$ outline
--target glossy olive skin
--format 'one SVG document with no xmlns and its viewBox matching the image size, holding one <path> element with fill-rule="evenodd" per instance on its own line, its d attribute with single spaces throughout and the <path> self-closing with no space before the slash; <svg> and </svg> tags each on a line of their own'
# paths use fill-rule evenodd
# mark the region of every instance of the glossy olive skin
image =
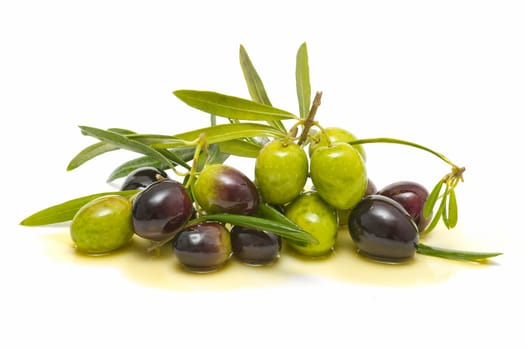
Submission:
<svg viewBox="0 0 527 350">
<path fill-rule="evenodd" d="M 285 215 L 307 232 L 314 236 L 320 242 L 317 244 L 308 244 L 304 246 L 289 241 L 287 246 L 291 246 L 295 250 L 303 255 L 313 257 L 326 255 L 332 251 L 335 243 L 338 227 L 337 212 L 323 201 L 317 192 L 311 191 L 302 194 L 287 206 L 285 210 Z"/>
<path fill-rule="evenodd" d="M 73 219 L 70 226 L 70 234 L 77 250 L 89 254 L 104 254 L 120 248 L 128 243 L 134 234 L 131 215 L 131 203 L 127 198 L 117 195 L 107 195 L 95 199 L 86 204 L 78 210 Z"/>
<path fill-rule="evenodd" d="M 268 143 L 263 147 L 255 161 L 255 177 L 258 188 L 263 198 L 267 203 L 280 205 L 288 203 L 298 196 L 303 190 L 307 180 L 308 174 L 308 160 L 305 151 L 297 144 L 281 140 L 276 140 Z"/>
<path fill-rule="evenodd" d="M 194 185 L 194 196 L 196 201 L 207 214 L 221 213 L 242 214 L 249 215 L 253 214 L 258 210 L 259 200 L 259 194 L 254 183 L 248 177 L 238 170 L 232 167 L 222 164 L 210 164 L 200 173 Z"/>
<path fill-rule="evenodd" d="M 330 143 L 343 142 L 345 143 L 350 142 L 357 140 L 356 136 L 350 132 L 344 129 L 336 127 L 328 127 L 324 129 L 325 133 L 325 137 L 320 131 L 315 134 L 312 139 L 313 139 L 309 146 L 309 152 L 310 156 L 319 146 L 328 146 L 327 138 L 329 138 Z M 353 145 L 353 146 L 360 154 L 365 161 L 366 159 L 366 154 L 361 144 Z"/>
<path fill-rule="evenodd" d="M 230 230 L 232 247 L 234 256 L 244 263 L 251 265 L 267 265 L 272 263 L 279 257 L 282 244 L 282 238 L 272 233 L 240 226 L 235 226 Z"/>
<path fill-rule="evenodd" d="M 176 181 L 166 179 L 152 184 L 139 193 L 134 199 L 132 209 L 132 220 L 135 233 L 139 236 L 154 241 L 161 241 L 166 239 L 176 232 L 187 223 L 193 213 L 193 208 L 191 199 L 187 191 L 183 185 Z"/>
<path fill-rule="evenodd" d="M 357 150 L 350 145 L 345 143 L 336 143 L 330 146 L 322 146 L 316 149 L 311 156 L 310 171 L 310 175 L 313 183 L 319 195 L 329 204 L 333 207 L 340 210 L 352 209 L 361 199 L 365 194 L 367 186 L 367 177 L 366 168 L 363 160 Z"/>
<path fill-rule="evenodd" d="M 181 264 L 188 270 L 194 272 L 208 272 L 217 270 L 221 267 L 228 261 L 232 254 L 230 235 L 229 231 L 222 225 L 218 223 L 204 222 L 188 227 L 177 234 L 173 242 L 173 251 Z"/>
<path fill-rule="evenodd" d="M 129 173 L 123 182 L 120 189 L 123 190 L 144 189 L 149 185 L 161 179 L 168 177 L 165 171 L 153 167 L 141 167 Z"/>
<path fill-rule="evenodd" d="M 343 226 L 347 226 L 348 225 L 348 221 L 351 210 L 352 209 L 348 209 L 346 210 L 338 210 L 339 225 Z M 371 195 L 377 193 L 377 189 L 375 183 L 369 178 L 368 178 L 366 191 L 364 195 L 365 196 Z"/>
<path fill-rule="evenodd" d="M 394 263 L 404 261 L 412 258 L 415 254 L 419 238 L 417 226 L 411 217 L 399 203 L 387 197 L 379 195 L 371 195 L 366 197 L 351 211 L 348 226 L 349 232 L 359 253 L 372 259 L 381 261 Z"/>
<path fill-rule="evenodd" d="M 420 232 L 423 231 L 431 220 L 432 214 L 426 219 L 423 214 L 424 205 L 429 195 L 428 191 L 425 187 L 418 183 L 410 181 L 400 181 L 391 184 L 378 191 L 378 194 L 386 196 L 396 201 L 402 205 L 414 220 L 416 223 Z"/>
</svg>

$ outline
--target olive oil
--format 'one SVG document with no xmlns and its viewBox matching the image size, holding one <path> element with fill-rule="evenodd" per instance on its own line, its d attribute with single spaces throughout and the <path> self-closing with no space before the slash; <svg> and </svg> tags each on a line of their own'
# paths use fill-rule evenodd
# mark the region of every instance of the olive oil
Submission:
<svg viewBox="0 0 527 350">
<path fill-rule="evenodd" d="M 68 233 L 64 231 L 52 234 L 43 235 L 44 248 L 47 255 L 52 259 L 67 264 L 77 264 L 101 269 L 116 268 L 122 272 L 123 278 L 142 286 L 167 290 L 193 291 L 198 290 L 230 290 L 244 288 L 256 288 L 284 284 L 305 279 L 317 278 L 346 283 L 376 286 L 399 287 L 410 287 L 437 284 L 447 280 L 454 274 L 463 270 L 486 266 L 481 264 L 453 261 L 418 255 L 405 263 L 391 264 L 376 262 L 363 257 L 356 253 L 353 243 L 346 230 L 341 229 L 338 234 L 336 248 L 329 254 L 323 257 L 313 258 L 302 257 L 285 245 L 279 258 L 274 264 L 266 266 L 249 266 L 239 262 L 234 257 L 218 271 L 205 273 L 194 273 L 185 271 L 172 252 L 170 245 L 165 245 L 155 252 L 146 252 L 150 242 L 135 236 L 129 245 L 108 255 L 93 256 L 85 255 L 76 251 Z M 464 242 L 460 233 L 444 232 L 435 232 L 436 239 L 432 243 L 443 246 L 470 247 L 470 242 Z"/>
</svg>

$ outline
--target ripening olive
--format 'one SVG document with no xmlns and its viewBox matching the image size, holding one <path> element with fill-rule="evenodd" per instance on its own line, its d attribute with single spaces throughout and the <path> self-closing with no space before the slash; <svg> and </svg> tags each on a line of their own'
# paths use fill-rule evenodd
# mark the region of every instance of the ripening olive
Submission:
<svg viewBox="0 0 527 350">
<path fill-rule="evenodd" d="M 333 207 L 340 210 L 352 209 L 361 199 L 365 194 L 367 186 L 367 176 L 364 162 L 358 151 L 350 145 L 346 143 L 335 143 L 329 146 L 321 146 L 316 149 L 311 156 L 310 171 L 310 176 L 318 194 L 329 204 Z"/>
<path fill-rule="evenodd" d="M 70 228 L 71 237 L 77 249 L 85 253 L 92 254 L 104 254 L 119 248 L 123 246 L 130 241 L 134 233 L 132 225 L 131 212 L 131 202 L 126 198 L 119 195 L 107 195 L 96 198 L 80 208 L 74 216 Z"/>
<path fill-rule="evenodd" d="M 401 204 L 414 220 L 418 227 L 419 231 L 423 231 L 431 220 L 432 214 L 426 219 L 423 214 L 424 205 L 428 197 L 428 192 L 425 187 L 418 183 L 410 181 L 400 181 L 391 184 L 385 187 L 378 192 L 378 194 L 391 198 Z"/>
<path fill-rule="evenodd" d="M 319 147 L 328 145 L 328 137 L 329 139 L 329 143 L 344 142 L 344 143 L 351 142 L 357 140 L 356 136 L 350 132 L 344 129 L 336 127 L 329 127 L 324 129 L 325 135 L 320 131 L 315 134 L 312 139 L 313 139 L 309 146 L 309 156 Z M 353 145 L 353 146 L 360 154 L 365 161 L 366 159 L 366 154 L 361 144 Z"/>
<path fill-rule="evenodd" d="M 199 175 L 194 185 L 194 196 L 196 201 L 207 214 L 220 213 L 243 214 L 249 215 L 254 213 L 258 210 L 259 200 L 259 195 L 255 185 L 248 177 L 238 170 L 232 167 L 222 164 L 208 164 Z"/>
<path fill-rule="evenodd" d="M 136 234 L 142 237 L 150 240 L 159 241 L 165 240 L 176 232 L 187 223 L 193 213 L 193 208 L 191 199 L 185 187 L 180 183 L 173 180 L 166 179 L 154 183 L 150 185 L 138 194 L 133 201 L 132 214 L 133 227 Z"/>
<path fill-rule="evenodd" d="M 400 204 L 391 198 L 379 195 L 371 195 L 366 197 L 351 211 L 349 219 L 349 232 L 359 253 L 376 260 L 391 262 L 398 262 L 406 260 L 414 256 L 418 242 L 418 230 L 416 225 L 412 218 Z"/>
<path fill-rule="evenodd" d="M 186 228 L 177 234 L 173 242 L 173 250 L 180 263 L 187 269 L 194 272 L 207 272 L 216 270 L 228 261 L 232 254 L 231 244 L 229 231 L 222 224 L 209 222 L 205 222 L 196 224 Z"/>
<path fill-rule="evenodd" d="M 290 242 L 288 242 L 290 246 L 303 255 L 315 257 L 325 255 L 332 251 L 336 238 L 338 227 L 337 216 L 336 211 L 323 201 L 317 192 L 312 191 L 303 193 L 287 206 L 285 210 L 285 215 L 304 230 L 314 236 L 320 242 L 317 244 L 308 244 L 304 246 Z"/>
<path fill-rule="evenodd" d="M 255 178 L 260 192 L 264 200 L 269 203 L 281 205 L 290 202 L 302 192 L 308 176 L 308 162 L 307 155 L 301 147 L 294 143 L 281 140 L 276 140 L 270 142 L 263 147 L 256 159 L 255 166 Z"/>
</svg>

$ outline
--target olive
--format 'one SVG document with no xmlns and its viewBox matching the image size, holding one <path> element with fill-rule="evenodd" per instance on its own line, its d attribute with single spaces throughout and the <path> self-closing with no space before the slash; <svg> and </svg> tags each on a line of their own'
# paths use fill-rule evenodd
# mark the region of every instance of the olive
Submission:
<svg viewBox="0 0 527 350">
<path fill-rule="evenodd" d="M 173 250 L 180 263 L 187 269 L 194 272 L 205 272 L 214 271 L 218 269 L 227 262 L 232 254 L 230 235 L 228 230 L 222 224 L 209 222 L 204 222 L 193 225 L 186 228 L 177 234 L 173 242 Z"/>
<path fill-rule="evenodd" d="M 138 194 L 133 201 L 132 212 L 132 220 L 135 233 L 144 238 L 156 241 L 161 241 L 167 239 L 185 225 L 193 213 L 193 208 L 191 199 L 185 187 L 180 183 L 173 180 L 166 179 L 154 183 L 150 185 Z"/>
<path fill-rule="evenodd" d="M 207 214 L 219 213 L 243 214 L 248 215 L 253 214 L 258 210 L 259 200 L 259 194 L 254 183 L 248 177 L 238 170 L 232 167 L 222 164 L 208 164 L 199 175 L 194 185 L 193 193 L 196 201 Z"/>
<path fill-rule="evenodd" d="M 309 146 L 309 152 L 310 156 L 319 146 L 328 146 L 328 138 L 330 143 L 342 142 L 347 143 L 357 140 L 356 136 L 350 132 L 344 129 L 336 127 L 329 127 L 324 129 L 325 136 L 321 131 L 315 133 Z M 365 161 L 366 159 L 366 154 L 361 144 L 352 145 L 360 154 Z"/>
<path fill-rule="evenodd" d="M 279 256 L 282 244 L 281 237 L 269 232 L 249 228 L 241 226 L 234 226 L 231 230 L 231 240 L 233 253 L 236 258 L 245 263 L 251 265 L 268 265 L 275 261 Z"/>
<path fill-rule="evenodd" d="M 123 190 L 144 189 L 149 185 L 157 181 L 161 178 L 168 178 L 167 174 L 162 170 L 158 169 L 154 167 L 142 167 L 136 169 L 128 174 L 128 175 L 123 182 L 120 189 Z"/>
<path fill-rule="evenodd" d="M 264 200 L 269 203 L 281 205 L 290 202 L 302 192 L 306 183 L 308 174 L 308 162 L 307 155 L 301 147 L 294 143 L 281 140 L 275 140 L 266 144 L 259 153 L 256 159 L 255 166 L 255 178 L 260 192 Z"/>
<path fill-rule="evenodd" d="M 359 253 L 375 260 L 390 262 L 400 262 L 412 258 L 415 254 L 418 241 L 418 230 L 416 225 L 412 218 L 400 204 L 391 198 L 379 195 L 371 195 L 366 197 L 351 211 L 348 224 L 349 232 Z"/>
<path fill-rule="evenodd" d="M 367 176 L 364 162 L 358 151 L 350 145 L 346 143 L 335 143 L 329 146 L 322 146 L 316 149 L 311 156 L 310 171 L 310 176 L 318 194 L 329 204 L 333 207 L 340 210 L 352 209 L 361 199 L 365 194 L 367 186 Z"/>
<path fill-rule="evenodd" d="M 80 208 L 74 216 L 70 226 L 70 231 L 71 237 L 75 245 L 78 250 L 90 254 L 103 254 L 117 249 L 128 243 L 134 234 L 131 216 L 131 202 L 126 198 L 119 195 L 105 195 L 97 198 L 89 202 Z"/>
<path fill-rule="evenodd" d="M 302 194 L 287 206 L 285 210 L 285 215 L 304 230 L 314 236 L 320 242 L 317 244 L 308 244 L 304 246 L 289 241 L 289 245 L 298 252 L 304 255 L 313 257 L 325 255 L 332 251 L 335 243 L 338 227 L 337 216 L 336 211 L 323 201 L 321 197 L 315 191 L 310 191 Z"/>
<path fill-rule="evenodd" d="M 389 197 L 401 204 L 415 221 L 418 227 L 419 231 L 423 231 L 431 220 L 432 214 L 426 219 L 423 214 L 424 205 L 428 197 L 428 192 L 426 188 L 418 183 L 410 181 L 400 181 L 391 184 L 378 191 L 378 194 Z"/>
</svg>

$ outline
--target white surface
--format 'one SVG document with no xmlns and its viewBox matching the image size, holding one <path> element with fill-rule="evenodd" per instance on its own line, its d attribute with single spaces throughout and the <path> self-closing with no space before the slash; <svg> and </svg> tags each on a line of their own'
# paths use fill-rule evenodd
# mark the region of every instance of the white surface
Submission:
<svg viewBox="0 0 527 350">
<path fill-rule="evenodd" d="M 377 348 L 382 345 L 398 348 L 497 348 L 526 348 L 520 325 L 526 311 L 523 251 L 525 243 L 524 126 L 519 125 L 526 116 L 527 70 L 527 13 L 522 1 L 349 1 L 255 2 L 209 1 L 88 1 L 16 1 L 0 3 L 0 114 L 2 118 L 2 236 L 0 304 L 0 348 L 72 347 L 76 348 L 147 347 L 283 348 Z M 68 174 L 64 169 L 72 156 L 93 140 L 81 135 L 76 126 L 122 127 L 145 132 L 172 134 L 208 124 L 207 117 L 176 100 L 171 91 L 184 88 L 210 90 L 248 97 L 237 61 L 239 44 L 244 44 L 265 83 L 273 105 L 296 112 L 294 65 L 296 50 L 304 40 L 308 45 L 313 91 L 322 90 L 325 96 L 317 117 L 323 125 L 345 126 L 360 137 L 390 136 L 424 143 L 467 167 L 465 182 L 459 186 L 460 234 L 480 234 L 486 245 L 506 253 L 487 269 L 468 269 L 442 282 L 416 288 L 356 285 L 314 278 L 260 288 L 191 292 L 165 291 L 136 284 L 112 269 L 93 269 L 53 260 L 44 254 L 41 237 L 54 229 L 18 227 L 18 222 L 32 212 L 70 198 L 109 189 L 104 181 L 114 165 L 132 156 L 124 152 L 95 160 Z M 430 187 L 449 168 L 421 152 L 395 146 L 368 146 L 368 170 L 379 186 L 401 179 L 414 179 Z"/>
</svg>

